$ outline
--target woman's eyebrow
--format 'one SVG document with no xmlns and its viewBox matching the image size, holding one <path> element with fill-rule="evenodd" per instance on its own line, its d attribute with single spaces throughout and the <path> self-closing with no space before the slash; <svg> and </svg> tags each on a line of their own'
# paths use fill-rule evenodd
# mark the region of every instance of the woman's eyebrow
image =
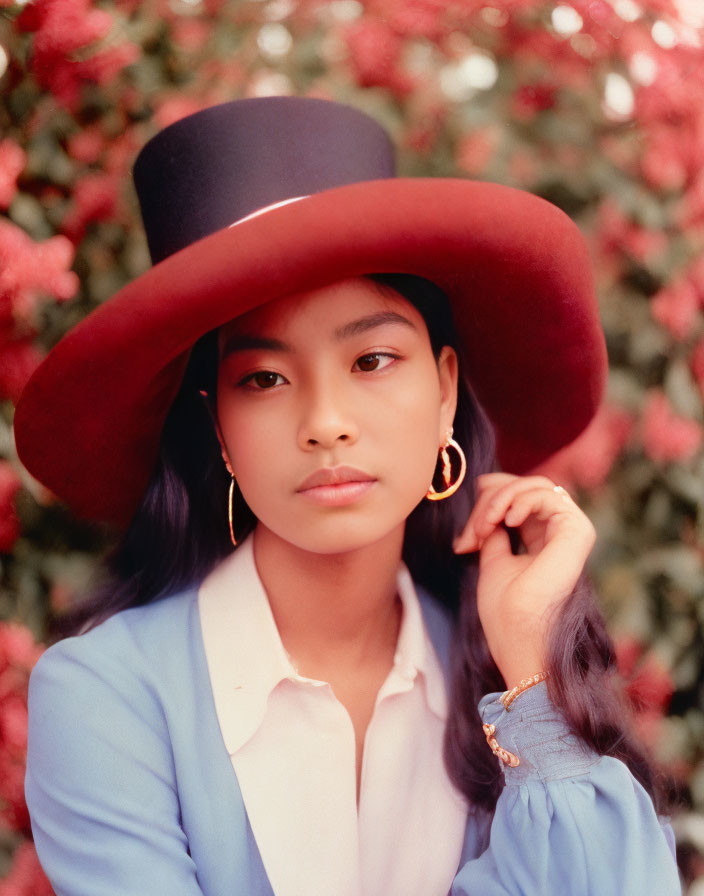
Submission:
<svg viewBox="0 0 704 896">
<path fill-rule="evenodd" d="M 409 327 L 414 330 L 417 330 L 416 326 L 407 318 L 393 311 L 381 311 L 369 315 L 343 325 L 335 330 L 334 334 L 334 338 L 339 341 L 364 332 L 382 325 L 391 324 L 401 324 Z"/>
<path fill-rule="evenodd" d="M 416 330 L 416 326 L 407 318 L 393 311 L 380 311 L 347 323 L 337 328 L 333 334 L 335 341 L 341 341 L 380 326 L 391 324 L 401 324 Z M 224 344 L 221 357 L 224 358 L 234 352 L 259 349 L 264 350 L 287 352 L 293 351 L 291 346 L 278 339 L 254 334 L 238 333 L 229 337 Z"/>
<path fill-rule="evenodd" d="M 223 347 L 221 358 L 223 359 L 228 355 L 235 352 L 259 349 L 261 350 L 284 351 L 291 351 L 290 347 L 280 340 L 274 338 L 244 333 L 239 334 L 234 334 L 227 339 Z"/>
</svg>

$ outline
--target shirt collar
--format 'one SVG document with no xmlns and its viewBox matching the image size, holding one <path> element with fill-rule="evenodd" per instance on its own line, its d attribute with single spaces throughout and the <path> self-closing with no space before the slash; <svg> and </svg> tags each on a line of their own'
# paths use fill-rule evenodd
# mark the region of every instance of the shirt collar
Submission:
<svg viewBox="0 0 704 896">
<path fill-rule="evenodd" d="M 252 534 L 208 575 L 199 588 L 198 605 L 205 651 L 216 710 L 226 747 L 231 756 L 252 737 L 264 719 L 269 695 L 280 681 L 288 679 L 319 687 L 326 684 L 299 676 L 284 648 L 263 586 L 254 562 L 253 539 Z M 424 625 L 421 607 L 410 573 L 402 563 L 397 574 L 397 588 L 403 607 L 401 624 L 394 660 L 394 671 L 411 682 L 421 673 L 425 686 L 425 695 L 428 708 L 444 721 L 447 715 L 447 699 L 441 666 Z"/>
</svg>

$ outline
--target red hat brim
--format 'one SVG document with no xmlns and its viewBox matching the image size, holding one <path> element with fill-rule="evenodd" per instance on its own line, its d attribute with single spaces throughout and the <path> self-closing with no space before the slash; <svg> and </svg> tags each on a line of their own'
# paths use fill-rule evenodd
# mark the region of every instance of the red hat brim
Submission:
<svg viewBox="0 0 704 896">
<path fill-rule="evenodd" d="M 181 381 L 191 346 L 203 334 L 268 301 L 349 277 L 376 272 L 408 272 L 432 280 L 448 294 L 474 392 L 495 426 L 499 461 L 505 470 L 523 474 L 574 439 L 588 424 L 600 402 L 607 374 L 606 352 L 586 244 L 575 224 L 555 206 L 531 194 L 503 186 L 458 179 L 395 178 L 351 184 L 319 193 L 255 216 L 203 238 L 154 266 L 84 319 L 57 344 L 27 383 L 15 412 L 17 453 L 29 471 L 82 517 L 126 526 L 141 500 L 156 459 L 162 426 Z"/>
</svg>

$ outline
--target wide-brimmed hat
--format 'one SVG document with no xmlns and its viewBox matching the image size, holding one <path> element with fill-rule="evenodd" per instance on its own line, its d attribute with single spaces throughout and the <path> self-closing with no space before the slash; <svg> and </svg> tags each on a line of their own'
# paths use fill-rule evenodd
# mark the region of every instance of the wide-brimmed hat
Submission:
<svg viewBox="0 0 704 896">
<path fill-rule="evenodd" d="M 393 147 L 384 129 L 366 114 L 337 102 L 301 97 L 270 97 L 239 100 L 203 110 L 166 128 L 147 143 L 136 161 L 134 176 L 154 266 L 89 315 L 55 346 L 27 383 L 15 411 L 17 453 L 29 472 L 83 517 L 126 526 L 138 506 L 155 463 L 164 419 L 178 390 L 192 346 L 205 333 L 270 300 L 375 271 L 417 274 L 436 283 L 449 297 L 472 388 L 495 427 L 499 460 L 504 470 L 523 474 L 568 443 L 584 429 L 600 403 L 606 375 L 606 356 L 587 247 L 575 224 L 557 207 L 529 193 L 499 185 L 456 178 L 396 178 Z"/>
</svg>

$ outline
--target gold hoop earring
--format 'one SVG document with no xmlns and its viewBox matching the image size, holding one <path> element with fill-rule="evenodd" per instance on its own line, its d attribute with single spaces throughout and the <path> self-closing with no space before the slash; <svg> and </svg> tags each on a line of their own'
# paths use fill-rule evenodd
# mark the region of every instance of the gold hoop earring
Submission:
<svg viewBox="0 0 704 896">
<path fill-rule="evenodd" d="M 229 491 L 228 504 L 228 515 L 230 536 L 233 546 L 237 547 L 237 542 L 234 535 L 233 526 L 233 499 L 235 483 L 235 478 L 232 474 Z"/>
<path fill-rule="evenodd" d="M 440 492 L 436 492 L 431 481 L 431 484 L 425 496 L 428 500 L 437 501 L 447 498 L 454 494 L 458 489 L 465 477 L 467 465 L 465 455 L 461 447 L 452 437 L 453 430 L 451 428 L 446 434 L 446 441 L 439 452 L 442 459 L 443 465 L 442 475 L 446 488 Z M 460 464 L 460 469 L 459 474 L 455 482 L 451 482 L 452 472 L 452 465 L 448 451 L 448 447 L 452 447 L 457 453 Z"/>
</svg>

